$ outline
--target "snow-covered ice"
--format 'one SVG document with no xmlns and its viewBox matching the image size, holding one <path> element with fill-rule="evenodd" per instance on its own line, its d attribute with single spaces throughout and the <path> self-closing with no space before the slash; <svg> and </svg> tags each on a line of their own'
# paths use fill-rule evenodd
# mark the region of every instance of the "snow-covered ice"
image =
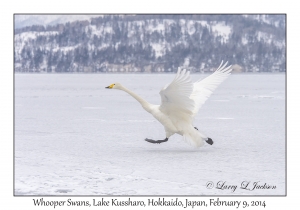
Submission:
<svg viewBox="0 0 300 210">
<path fill-rule="evenodd" d="M 143 107 L 124 91 L 104 89 L 104 87 L 118 81 L 153 104 L 160 104 L 159 90 L 174 78 L 174 74 L 15 74 L 15 195 L 22 195 L 285 195 L 285 74 L 248 74 L 232 75 L 217 89 L 200 110 L 194 125 L 214 140 L 213 146 L 207 144 L 197 149 L 187 145 L 179 135 L 172 136 L 168 142 L 158 145 L 145 142 L 144 138 L 165 139 L 163 126 L 141 108 Z M 249 182 L 249 189 L 255 181 L 260 185 L 276 186 L 276 189 L 263 189 L 247 190 L 239 188 L 244 181 Z M 192 74 L 193 81 L 209 75 Z M 217 189 L 218 183 L 220 187 L 238 186 L 235 190 L 229 189 Z M 214 183 L 213 189 L 209 189 L 212 185 L 207 183 Z"/>
</svg>

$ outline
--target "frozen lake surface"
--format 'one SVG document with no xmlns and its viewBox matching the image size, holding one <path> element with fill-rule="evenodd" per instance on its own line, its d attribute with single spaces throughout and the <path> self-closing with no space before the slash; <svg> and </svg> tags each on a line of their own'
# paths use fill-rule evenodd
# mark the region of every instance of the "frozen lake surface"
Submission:
<svg viewBox="0 0 300 210">
<path fill-rule="evenodd" d="M 163 126 L 141 107 L 137 101 L 123 91 L 104 89 L 112 83 L 119 82 L 153 104 L 160 104 L 159 90 L 174 78 L 175 74 L 15 74 L 15 195 L 22 195 L 285 195 L 285 74 L 249 74 L 231 75 L 214 93 L 200 109 L 194 124 L 202 132 L 214 140 L 213 146 L 206 144 L 202 147 L 195 149 L 184 142 L 181 136 L 175 134 L 164 144 L 151 144 L 143 140 L 146 138 L 163 139 L 165 134 Z M 193 74 L 191 78 L 195 81 L 209 75 Z M 252 190 L 257 181 L 257 187 Z M 246 188 L 241 190 L 241 184 Z"/>
</svg>

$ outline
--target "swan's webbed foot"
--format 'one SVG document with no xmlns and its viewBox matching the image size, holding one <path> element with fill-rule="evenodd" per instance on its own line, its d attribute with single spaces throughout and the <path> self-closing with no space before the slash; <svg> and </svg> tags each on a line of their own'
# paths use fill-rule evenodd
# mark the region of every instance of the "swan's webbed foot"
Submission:
<svg viewBox="0 0 300 210">
<path fill-rule="evenodd" d="M 212 145 L 213 143 L 212 139 L 208 137 L 207 140 L 205 140 L 208 144 Z M 193 127 L 197 130 L 199 129 L 197 127 Z"/>
<path fill-rule="evenodd" d="M 213 143 L 212 139 L 211 138 L 207 138 L 209 139 L 205 140 L 208 144 L 212 145 Z"/>
<path fill-rule="evenodd" d="M 154 140 L 146 138 L 145 141 L 146 141 L 150 143 L 154 143 L 159 144 L 165 142 L 169 141 L 168 140 L 168 138 L 166 138 L 163 140 Z"/>
</svg>

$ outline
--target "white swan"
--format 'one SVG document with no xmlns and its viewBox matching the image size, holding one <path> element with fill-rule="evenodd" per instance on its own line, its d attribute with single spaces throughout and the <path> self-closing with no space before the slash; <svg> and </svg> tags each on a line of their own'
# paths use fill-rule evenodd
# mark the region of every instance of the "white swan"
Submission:
<svg viewBox="0 0 300 210">
<path fill-rule="evenodd" d="M 151 143 L 160 143 L 168 141 L 169 137 L 176 133 L 183 136 L 185 141 L 191 145 L 197 147 L 204 145 L 204 139 L 208 144 L 212 145 L 213 143 L 212 139 L 199 132 L 197 128 L 193 126 L 193 119 L 198 112 L 199 109 L 217 87 L 220 84 L 229 76 L 231 71 L 232 71 L 231 66 L 226 67 L 227 61 L 222 67 L 223 61 L 214 73 L 202 80 L 199 80 L 194 83 L 190 80 L 190 72 L 188 71 L 179 69 L 175 78 L 171 83 L 166 85 L 160 92 L 161 98 L 161 105 L 155 105 L 151 104 L 133 92 L 118 83 L 112 84 L 105 88 L 123 90 L 129 94 L 139 102 L 145 110 L 153 115 L 165 128 L 166 138 L 163 140 L 154 140 L 146 138 L 145 140 Z"/>
</svg>

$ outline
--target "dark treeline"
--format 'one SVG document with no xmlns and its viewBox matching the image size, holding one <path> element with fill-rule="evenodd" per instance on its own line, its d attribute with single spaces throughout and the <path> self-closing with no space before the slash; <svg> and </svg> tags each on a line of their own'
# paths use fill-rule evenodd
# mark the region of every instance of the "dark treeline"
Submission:
<svg viewBox="0 0 300 210">
<path fill-rule="evenodd" d="M 245 71 L 258 71 L 262 72 L 285 71 L 285 15 L 251 16 L 247 17 L 240 15 L 105 15 L 102 17 L 92 18 L 91 21 L 78 21 L 70 23 L 45 26 L 35 25 L 15 30 L 15 72 L 87 72 L 120 71 L 176 71 L 178 66 L 184 66 L 194 71 L 207 71 L 217 66 L 221 60 L 227 60 L 232 64 L 237 64 Z M 228 35 L 216 32 L 213 27 L 221 27 L 230 28 Z"/>
</svg>

